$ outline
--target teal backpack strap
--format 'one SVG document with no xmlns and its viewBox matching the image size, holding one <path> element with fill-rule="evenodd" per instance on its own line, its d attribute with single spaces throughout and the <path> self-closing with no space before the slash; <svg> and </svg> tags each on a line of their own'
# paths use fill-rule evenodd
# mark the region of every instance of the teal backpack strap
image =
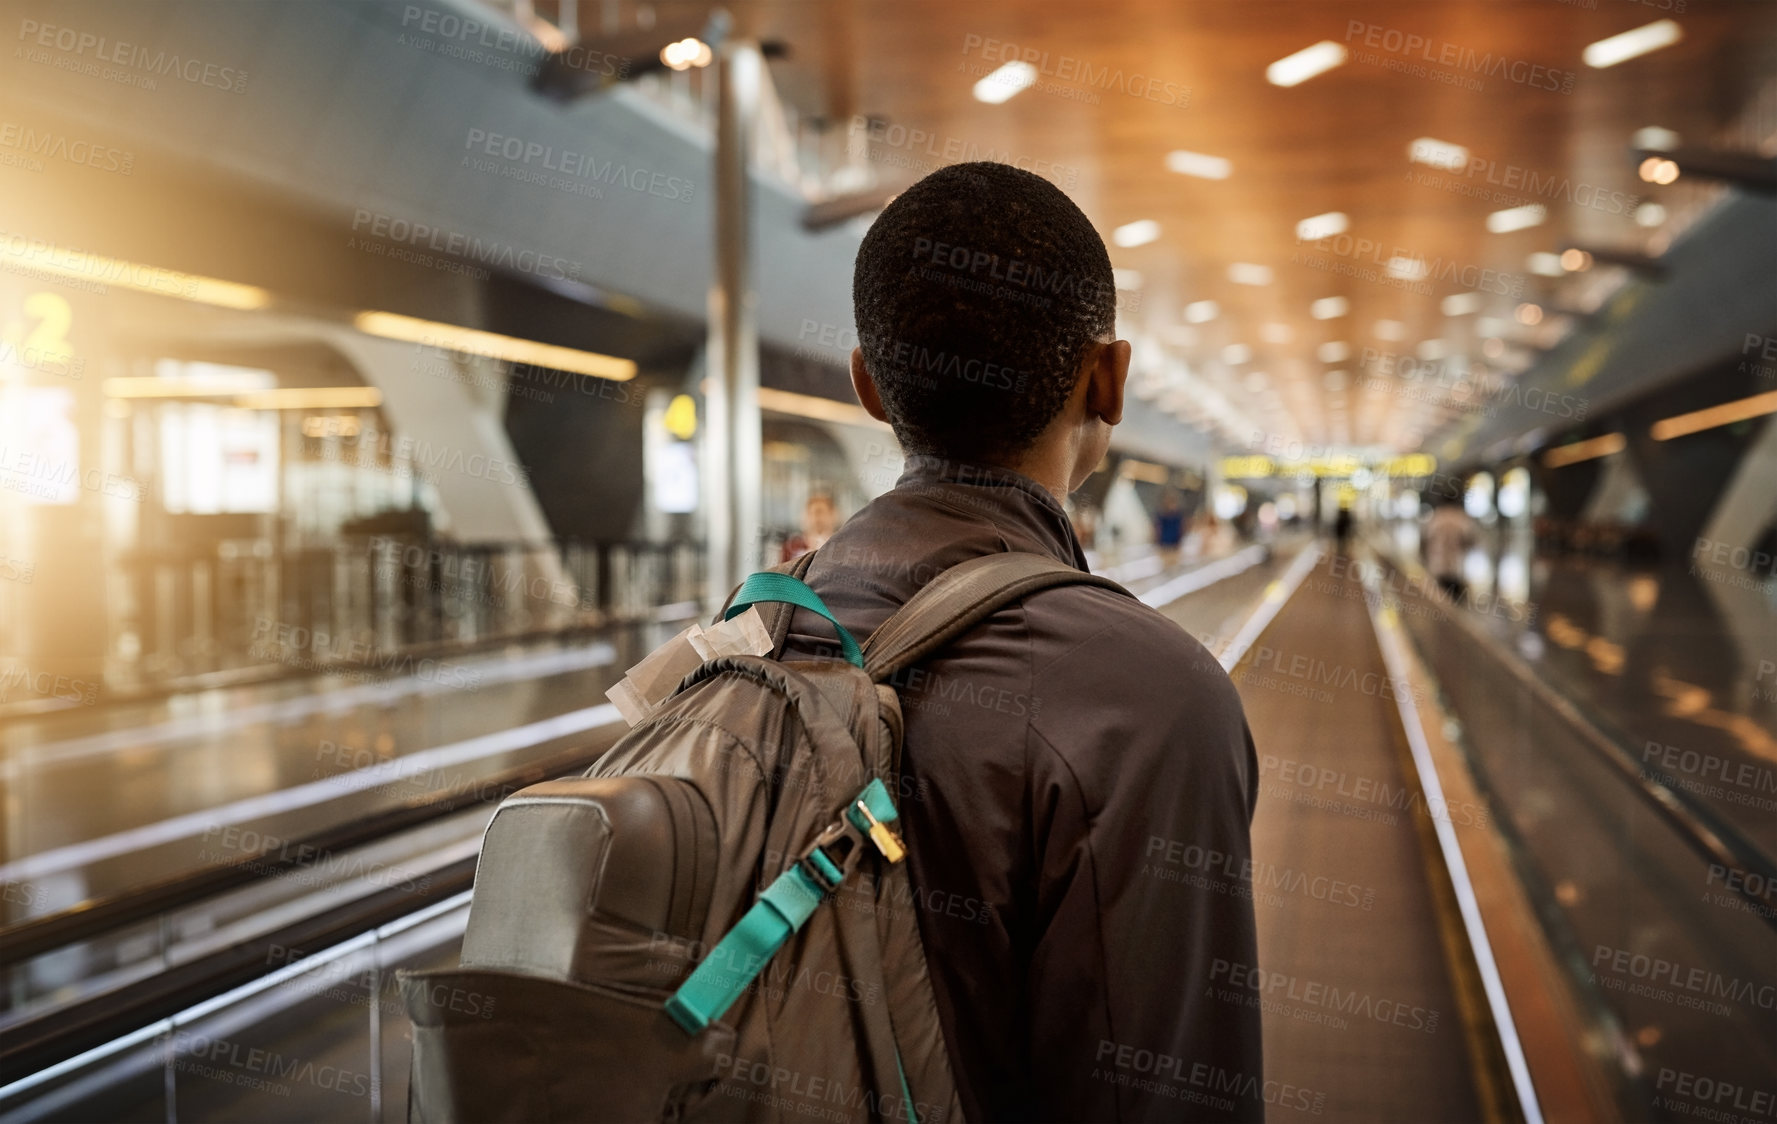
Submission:
<svg viewBox="0 0 1777 1124">
<path fill-rule="evenodd" d="M 696 1034 L 724 1015 L 789 938 L 802 928 L 828 893 L 840 886 L 855 868 L 866 845 L 874 847 L 890 862 L 899 862 L 903 851 L 889 826 L 898 820 L 898 811 L 880 779 L 872 779 L 835 822 L 825 828 L 797 862 L 771 883 L 737 924 L 729 930 L 665 1004 L 666 1013 L 688 1034 Z M 825 849 L 845 837 L 852 843 L 837 861 Z"/>
<path fill-rule="evenodd" d="M 818 614 L 832 623 L 837 632 L 842 652 L 847 661 L 861 668 L 864 664 L 862 651 L 858 643 L 837 620 L 815 592 L 801 580 L 788 574 L 774 571 L 760 571 L 752 574 L 742 583 L 724 612 L 723 619 L 729 619 L 756 603 L 779 602 L 807 609 Z"/>
</svg>

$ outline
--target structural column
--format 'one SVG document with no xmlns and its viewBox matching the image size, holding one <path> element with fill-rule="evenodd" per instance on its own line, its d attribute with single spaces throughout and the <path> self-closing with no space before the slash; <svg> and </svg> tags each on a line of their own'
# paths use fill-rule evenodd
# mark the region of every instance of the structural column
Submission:
<svg viewBox="0 0 1777 1124">
<path fill-rule="evenodd" d="M 760 105 L 763 59 L 756 44 L 742 41 L 725 44 L 717 63 L 719 90 L 715 153 L 715 272 L 710 298 L 707 397 L 707 464 L 712 475 L 708 494 L 708 597 L 716 605 L 759 562 L 762 462 L 756 300 L 752 246 L 750 162 Z"/>
</svg>

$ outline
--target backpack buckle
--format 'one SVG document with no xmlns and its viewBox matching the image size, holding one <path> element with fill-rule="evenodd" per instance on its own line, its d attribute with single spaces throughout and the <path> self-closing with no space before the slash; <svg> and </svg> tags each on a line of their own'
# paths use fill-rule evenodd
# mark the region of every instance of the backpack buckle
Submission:
<svg viewBox="0 0 1777 1124">
<path fill-rule="evenodd" d="M 823 830 L 798 860 L 798 864 L 809 877 L 826 893 L 834 892 L 856 867 L 864 845 L 863 835 L 842 816 Z M 825 849 L 842 838 L 848 838 L 852 843 L 842 859 L 836 861 Z"/>
</svg>

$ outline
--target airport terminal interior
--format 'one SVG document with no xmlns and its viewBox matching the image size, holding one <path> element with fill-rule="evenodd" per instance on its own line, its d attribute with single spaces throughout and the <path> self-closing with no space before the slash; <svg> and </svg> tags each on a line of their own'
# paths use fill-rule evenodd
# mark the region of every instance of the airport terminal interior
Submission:
<svg viewBox="0 0 1777 1124">
<path fill-rule="evenodd" d="M 400 1121 L 409 1117 L 417 1029 L 402 974 L 458 965 L 485 833 L 501 802 L 533 784 L 585 774 L 629 731 L 628 669 L 720 608 L 746 575 L 800 558 L 902 478 L 904 450 L 853 391 L 853 263 L 876 216 L 928 173 L 979 160 L 1014 166 L 1062 189 L 1100 233 L 1114 270 L 1116 337 L 1131 344 L 1125 411 L 1101 462 L 1063 504 L 1086 561 L 1202 646 L 1178 677 L 1231 677 L 1257 754 L 1250 862 L 1151 838 L 1152 875 L 1251 901 L 1258 961 L 1150 974 L 1154 1003 L 1189 991 L 1207 1012 L 1259 1011 L 1264 1071 L 1238 1075 L 1112 1041 L 1084 1065 L 1173 1120 L 1777 1122 L 1777 3 L 1742 0 L 8 0 L 0 39 L 0 1121 Z M 683 1120 L 941 1120 L 915 1088 L 858 1095 L 738 1067 Z M 911 271 L 1008 302 L 1051 299 L 1060 284 L 965 245 L 921 245 Z M 953 357 L 933 378 L 993 379 L 995 366 Z M 939 711 L 982 705 L 962 683 L 938 681 Z"/>
</svg>

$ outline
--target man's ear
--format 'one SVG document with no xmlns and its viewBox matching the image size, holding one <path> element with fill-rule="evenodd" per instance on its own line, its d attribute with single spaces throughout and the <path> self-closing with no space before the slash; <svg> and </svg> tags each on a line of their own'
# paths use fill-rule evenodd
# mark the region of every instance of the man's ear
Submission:
<svg viewBox="0 0 1777 1124">
<path fill-rule="evenodd" d="M 854 348 L 850 355 L 850 373 L 852 385 L 859 401 L 869 415 L 879 421 L 888 422 L 889 418 L 883 406 L 877 389 L 865 366 L 861 348 Z"/>
<path fill-rule="evenodd" d="M 1112 426 L 1119 424 L 1123 415 L 1125 387 L 1132 355 L 1130 342 L 1123 340 L 1116 340 L 1095 350 L 1088 369 L 1085 405 L 1089 416 L 1097 418 Z M 856 380 L 857 365 L 854 358 L 854 385 Z"/>
</svg>

